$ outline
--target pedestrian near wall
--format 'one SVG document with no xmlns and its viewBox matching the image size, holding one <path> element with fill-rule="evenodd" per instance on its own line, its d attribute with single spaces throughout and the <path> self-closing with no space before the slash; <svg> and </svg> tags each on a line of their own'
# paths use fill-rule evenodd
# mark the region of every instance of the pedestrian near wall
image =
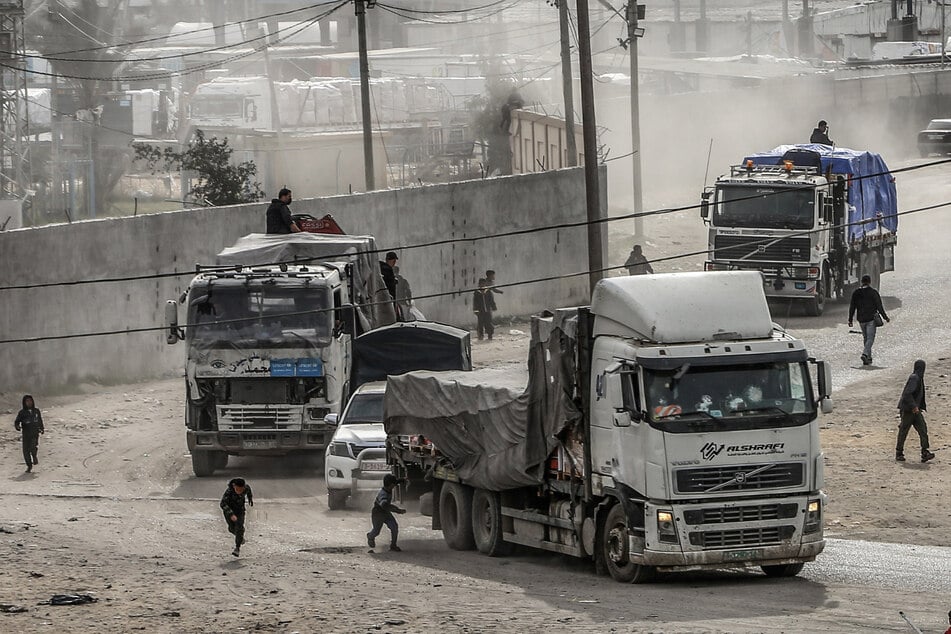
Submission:
<svg viewBox="0 0 951 634">
<path fill-rule="evenodd" d="M 896 461 L 905 462 L 904 446 L 909 430 L 914 427 L 919 436 L 921 451 L 921 462 L 927 462 L 933 459 L 936 455 L 929 450 L 929 440 L 927 426 L 923 414 L 926 410 L 926 393 L 924 377 L 926 361 L 918 359 L 914 364 L 912 373 L 907 379 L 898 404 L 900 419 L 896 449 Z"/>
<path fill-rule="evenodd" d="M 491 291 L 485 278 L 480 278 L 478 282 L 479 288 L 473 292 L 472 303 L 472 308 L 477 318 L 477 334 L 479 341 L 486 337 L 491 341 L 494 334 L 494 327 L 492 323 L 492 309 L 494 302 Z"/>
<path fill-rule="evenodd" d="M 865 274 L 861 280 L 861 287 L 855 290 L 851 297 L 848 321 L 848 326 L 853 327 L 853 317 L 857 317 L 862 332 L 864 345 L 861 357 L 863 365 L 870 365 L 872 361 L 872 347 L 876 338 L 877 328 L 890 320 L 883 306 L 879 292 L 871 286 L 871 277 Z"/>
<path fill-rule="evenodd" d="M 654 272 L 650 263 L 643 254 L 641 244 L 634 245 L 630 254 L 624 265 L 628 270 L 628 274 L 632 276 L 636 275 L 653 274 Z"/>
<path fill-rule="evenodd" d="M 22 408 L 16 416 L 14 425 L 16 430 L 22 433 L 22 450 L 27 472 L 32 472 L 33 466 L 38 465 L 37 455 L 39 436 L 45 433 L 44 424 L 40 410 L 36 408 L 34 398 L 30 395 L 24 395 L 21 401 Z"/>
<path fill-rule="evenodd" d="M 234 535 L 235 545 L 232 555 L 236 557 L 240 555 L 240 549 L 244 542 L 246 509 L 245 500 L 247 505 L 253 507 L 253 496 L 251 488 L 244 479 L 239 477 L 229 481 L 228 487 L 222 497 L 220 504 L 228 527 L 228 531 Z"/>
</svg>

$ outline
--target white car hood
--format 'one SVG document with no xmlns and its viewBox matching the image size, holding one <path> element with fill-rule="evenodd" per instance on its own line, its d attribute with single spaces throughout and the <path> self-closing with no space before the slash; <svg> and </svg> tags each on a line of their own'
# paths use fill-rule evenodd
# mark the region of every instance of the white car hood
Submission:
<svg viewBox="0 0 951 634">
<path fill-rule="evenodd" d="M 381 445 L 385 444 L 386 434 L 383 423 L 358 423 L 360 424 L 340 425 L 334 434 L 333 441 L 363 444 L 379 443 Z"/>
</svg>

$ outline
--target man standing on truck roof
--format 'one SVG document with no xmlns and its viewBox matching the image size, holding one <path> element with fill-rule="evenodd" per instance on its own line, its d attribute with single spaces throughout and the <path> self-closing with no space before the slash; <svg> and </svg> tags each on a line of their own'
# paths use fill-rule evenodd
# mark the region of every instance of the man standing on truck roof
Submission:
<svg viewBox="0 0 951 634">
<path fill-rule="evenodd" d="M 821 144 L 833 146 L 834 142 L 829 138 L 828 133 L 829 128 L 827 122 L 824 120 L 820 120 L 817 125 L 817 126 L 813 131 L 810 138 L 810 143 Z"/>
<path fill-rule="evenodd" d="M 889 322 L 890 320 L 882 304 L 881 297 L 877 290 L 871 287 L 871 279 L 869 275 L 864 275 L 861 280 L 861 287 L 853 292 L 851 298 L 848 321 L 848 326 L 853 327 L 853 316 L 857 316 L 863 337 L 864 347 L 861 357 L 863 365 L 870 365 L 872 361 L 872 347 L 874 343 L 878 326 L 882 320 Z"/>
<path fill-rule="evenodd" d="M 380 533 L 385 524 L 390 531 L 391 535 L 390 551 L 401 552 L 397 544 L 398 532 L 398 524 L 392 513 L 403 514 L 407 511 L 392 504 L 392 493 L 396 486 L 404 481 L 391 474 L 386 474 L 383 480 L 383 485 L 376 498 L 371 513 L 371 520 L 372 526 L 371 531 L 366 534 L 368 545 L 371 549 L 375 548 L 375 539 Z"/>
<path fill-rule="evenodd" d="M 901 420 L 899 428 L 896 449 L 896 461 L 905 462 L 904 445 L 910 428 L 914 427 L 919 436 L 920 442 L 922 463 L 932 460 L 936 455 L 929 450 L 929 442 L 927 426 L 923 414 L 926 409 L 924 374 L 926 367 L 926 362 L 920 359 L 914 362 L 913 372 L 907 379 L 898 404 Z"/>
<path fill-rule="evenodd" d="M 292 201 L 292 190 L 283 187 L 279 192 L 278 197 L 272 200 L 266 212 L 266 234 L 285 234 L 296 233 L 301 231 L 297 224 L 292 220 L 291 213 L 289 207 Z"/>
</svg>

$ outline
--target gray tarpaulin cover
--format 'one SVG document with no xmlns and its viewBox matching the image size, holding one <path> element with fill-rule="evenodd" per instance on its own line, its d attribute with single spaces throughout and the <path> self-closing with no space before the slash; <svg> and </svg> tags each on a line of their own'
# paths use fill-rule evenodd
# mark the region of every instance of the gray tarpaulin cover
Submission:
<svg viewBox="0 0 951 634">
<path fill-rule="evenodd" d="M 386 432 L 391 435 L 424 435 L 452 465 L 463 482 L 475 487 L 491 490 L 505 490 L 542 482 L 548 456 L 559 443 L 558 434 L 581 419 L 580 411 L 575 403 L 575 328 L 574 309 L 533 317 L 528 387 L 523 390 L 524 380 L 512 379 L 495 370 L 482 370 L 471 372 L 414 372 L 388 378 L 384 406 Z"/>
<path fill-rule="evenodd" d="M 241 265 L 250 267 L 300 262 L 304 265 L 308 263 L 353 262 L 353 286 L 356 296 L 350 299 L 356 305 L 371 304 L 361 311 L 370 323 L 365 325 L 367 329 L 396 322 L 395 311 L 381 276 L 375 240 L 372 236 L 334 235 L 301 232 L 292 234 L 250 234 L 239 239 L 234 245 L 223 250 L 217 256 L 217 265 Z"/>
</svg>

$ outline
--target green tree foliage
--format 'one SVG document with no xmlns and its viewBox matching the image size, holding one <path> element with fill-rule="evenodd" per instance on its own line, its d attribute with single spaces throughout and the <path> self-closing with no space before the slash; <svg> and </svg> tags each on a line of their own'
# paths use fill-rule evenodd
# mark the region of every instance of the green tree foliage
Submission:
<svg viewBox="0 0 951 634">
<path fill-rule="evenodd" d="M 231 161 L 233 150 L 226 139 L 220 141 L 215 137 L 207 138 L 202 130 L 196 130 L 193 139 L 183 151 L 168 147 L 163 148 L 143 143 L 134 144 L 135 158 L 145 162 L 153 173 L 161 169 L 165 171 L 180 170 L 194 172 L 199 176 L 186 195 L 215 206 L 259 201 L 264 196 L 259 184 L 255 179 L 257 168 L 252 160 L 236 164 Z"/>
</svg>

